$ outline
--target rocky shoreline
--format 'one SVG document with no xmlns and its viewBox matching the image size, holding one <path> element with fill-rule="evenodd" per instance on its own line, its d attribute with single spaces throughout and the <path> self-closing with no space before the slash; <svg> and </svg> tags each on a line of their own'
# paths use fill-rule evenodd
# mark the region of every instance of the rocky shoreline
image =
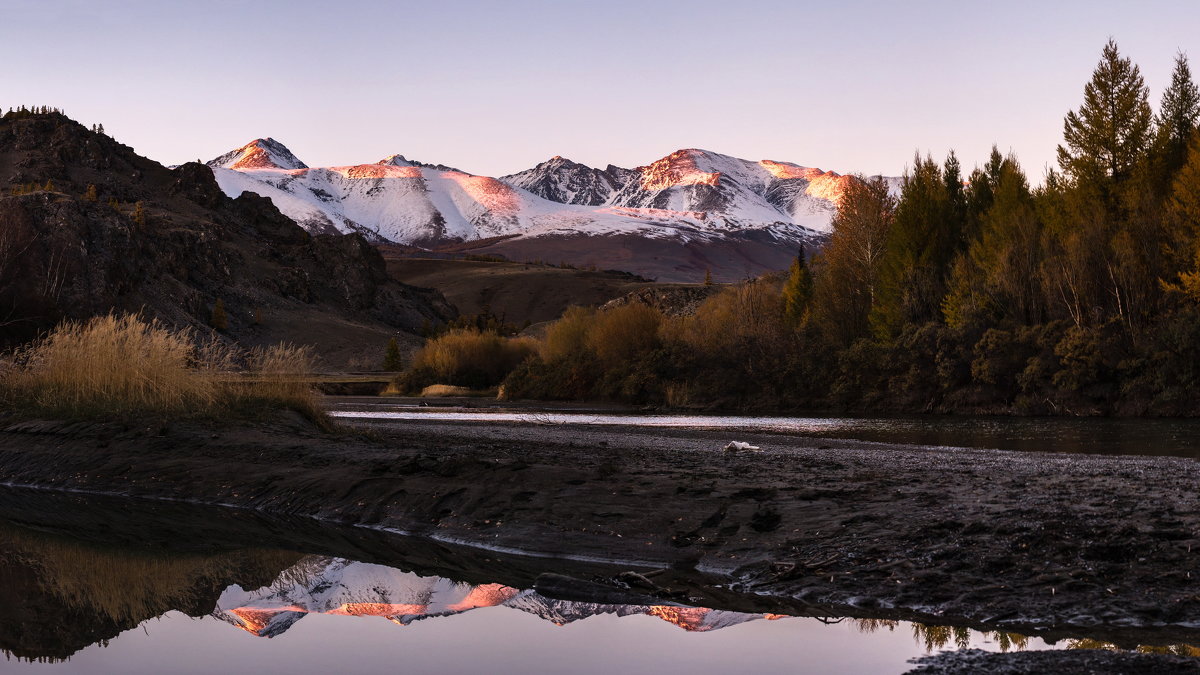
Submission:
<svg viewBox="0 0 1200 675">
<path fill-rule="evenodd" d="M 655 583 L 707 604 L 746 604 L 788 613 L 893 618 L 1032 634 L 1051 640 L 1081 636 L 1127 646 L 1200 641 L 1200 600 L 1192 577 L 1200 578 L 1192 548 L 1200 543 L 1200 467 L 1188 459 L 1045 454 L 920 447 L 710 431 L 455 423 L 360 424 L 350 432 L 326 435 L 297 416 L 285 415 L 268 423 L 222 427 L 193 421 L 136 425 L 29 421 L 5 424 L 0 434 L 0 483 L 224 505 L 405 533 L 446 543 L 639 569 L 668 569 Z M 729 439 L 749 442 L 762 452 L 723 452 Z"/>
</svg>

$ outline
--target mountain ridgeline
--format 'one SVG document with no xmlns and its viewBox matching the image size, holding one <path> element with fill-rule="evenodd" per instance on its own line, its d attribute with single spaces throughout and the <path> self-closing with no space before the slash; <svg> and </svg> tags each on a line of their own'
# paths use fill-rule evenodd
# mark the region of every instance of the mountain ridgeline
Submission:
<svg viewBox="0 0 1200 675">
<path fill-rule="evenodd" d="M 622 270 L 665 281 L 699 282 L 708 270 L 720 280 L 735 280 L 786 267 L 798 246 L 818 244 L 827 238 L 838 201 L 848 185 L 858 179 L 833 172 L 770 160 L 748 161 L 704 150 L 683 149 L 645 166 L 629 169 L 611 166 L 599 170 L 557 156 L 526 171 L 499 178 L 474 175 L 442 165 L 417 162 L 396 154 L 371 164 L 309 168 L 280 143 L 270 138 L 257 140 L 208 162 L 223 190 L 233 198 L 248 190 L 269 198 L 285 214 L 312 233 L 359 232 L 373 241 L 431 247 L 450 242 L 478 242 L 475 253 L 501 255 L 518 261 L 539 260 Z"/>
<path fill-rule="evenodd" d="M 0 335 L 9 344 L 25 340 L 64 319 L 81 319 L 110 312 L 138 312 L 174 325 L 216 331 L 249 347 L 284 340 L 312 345 L 332 365 L 345 365 L 357 359 L 377 360 L 380 349 L 392 335 L 415 345 L 420 326 L 452 319 L 454 310 L 435 292 L 405 286 L 390 279 L 378 250 L 359 235 L 310 235 L 263 198 L 251 193 L 232 199 L 224 195 L 207 167 L 194 163 L 171 169 L 142 157 L 102 133 L 85 128 L 60 113 L 21 110 L 0 117 L 0 313 Z M 265 149 L 258 162 L 295 161 L 282 147 Z"/>
</svg>

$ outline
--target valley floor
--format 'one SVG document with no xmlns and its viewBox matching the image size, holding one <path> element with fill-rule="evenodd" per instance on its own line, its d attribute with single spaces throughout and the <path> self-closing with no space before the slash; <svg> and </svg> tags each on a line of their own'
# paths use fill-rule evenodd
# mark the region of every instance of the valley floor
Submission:
<svg viewBox="0 0 1200 675">
<path fill-rule="evenodd" d="M 295 415 L 237 428 L 179 421 L 138 426 L 108 423 L 10 422 L 0 434 L 0 483 L 238 506 L 390 530 L 497 550 L 613 563 L 627 569 L 665 568 L 655 580 L 710 606 L 748 603 L 792 614 L 894 618 L 1025 633 L 1053 640 L 1079 636 L 1126 645 L 1200 642 L 1200 601 L 1195 546 L 1200 544 L 1200 466 L 1187 458 L 1107 457 L 924 447 L 712 431 L 420 422 L 365 424 L 343 434 L 323 434 Z M 760 446 L 763 451 L 727 453 L 721 449 L 732 439 Z"/>
</svg>

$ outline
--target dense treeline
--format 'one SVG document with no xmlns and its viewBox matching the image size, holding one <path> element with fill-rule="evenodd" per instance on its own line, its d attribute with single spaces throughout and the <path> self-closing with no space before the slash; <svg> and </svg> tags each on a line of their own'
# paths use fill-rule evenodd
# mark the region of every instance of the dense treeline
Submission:
<svg viewBox="0 0 1200 675">
<path fill-rule="evenodd" d="M 1200 414 L 1195 388 L 1200 378 L 1200 97 L 1184 54 L 1177 57 L 1172 81 L 1155 114 L 1139 69 L 1110 40 L 1084 93 L 1083 105 L 1066 116 L 1058 166 L 1034 189 L 1016 157 L 993 150 L 989 161 L 966 176 L 952 151 L 941 164 L 929 156 L 916 156 L 897 197 L 882 179 L 860 179 L 845 192 L 828 245 L 808 262 L 802 254 L 788 274 L 733 286 L 708 301 L 693 318 L 667 319 L 651 308 L 630 306 L 606 312 L 573 310 L 551 328 L 536 357 L 525 361 L 504 380 L 505 393 L 516 398 L 604 398 L 670 405 L 739 408 L 834 407 L 848 409 L 1053 413 Z"/>
</svg>

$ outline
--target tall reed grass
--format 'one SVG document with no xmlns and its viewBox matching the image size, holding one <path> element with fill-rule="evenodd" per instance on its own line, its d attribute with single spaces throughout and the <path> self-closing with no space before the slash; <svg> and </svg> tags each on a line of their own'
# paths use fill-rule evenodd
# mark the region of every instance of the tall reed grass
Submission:
<svg viewBox="0 0 1200 675">
<path fill-rule="evenodd" d="M 186 416 L 228 416 L 270 408 L 291 408 L 323 424 L 324 418 L 311 387 L 312 355 L 307 349 L 284 344 L 244 353 L 216 340 L 201 340 L 190 330 L 173 328 L 132 315 L 111 315 L 80 322 L 65 322 L 41 338 L 14 353 L 0 374 L 0 395 L 10 407 L 69 418 L 124 417 L 143 415 Z"/>
</svg>

